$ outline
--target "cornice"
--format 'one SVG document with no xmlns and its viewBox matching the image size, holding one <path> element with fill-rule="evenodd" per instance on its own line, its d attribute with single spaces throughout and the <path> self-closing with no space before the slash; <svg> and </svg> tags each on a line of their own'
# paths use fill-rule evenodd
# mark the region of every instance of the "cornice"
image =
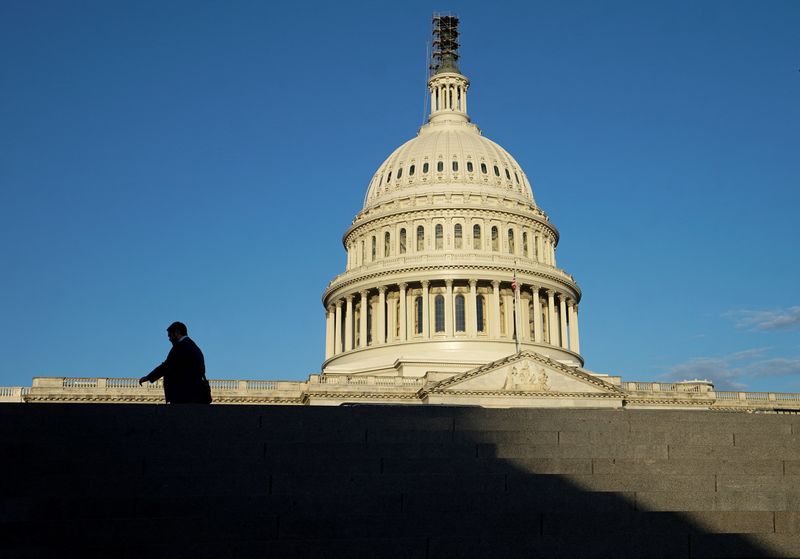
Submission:
<svg viewBox="0 0 800 559">
<path fill-rule="evenodd" d="M 545 398 L 552 399 L 559 398 L 582 399 L 605 399 L 624 400 L 624 395 L 616 393 L 551 392 L 529 392 L 507 391 L 500 390 L 492 391 L 470 390 L 450 390 L 439 392 L 425 392 L 426 396 L 434 395 L 439 396 L 445 396 L 449 395 L 458 396 L 486 396 L 513 397 L 521 399 L 540 398 Z"/>
</svg>

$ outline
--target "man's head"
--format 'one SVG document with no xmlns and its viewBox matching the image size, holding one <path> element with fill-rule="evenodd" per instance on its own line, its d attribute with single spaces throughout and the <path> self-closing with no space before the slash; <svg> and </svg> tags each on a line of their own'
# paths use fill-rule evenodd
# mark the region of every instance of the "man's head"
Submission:
<svg viewBox="0 0 800 559">
<path fill-rule="evenodd" d="M 181 339 L 188 334 L 187 328 L 185 324 L 175 321 L 167 328 L 168 338 L 172 344 L 177 343 Z"/>
</svg>

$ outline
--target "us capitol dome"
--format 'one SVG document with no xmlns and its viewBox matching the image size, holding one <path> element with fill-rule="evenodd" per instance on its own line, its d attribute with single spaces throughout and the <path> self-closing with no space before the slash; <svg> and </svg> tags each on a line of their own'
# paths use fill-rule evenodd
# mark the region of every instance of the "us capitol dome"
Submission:
<svg viewBox="0 0 800 559">
<path fill-rule="evenodd" d="M 556 265 L 557 228 L 536 204 L 530 181 L 514 157 L 502 147 L 484 136 L 468 115 L 467 93 L 471 82 L 458 70 L 458 20 L 451 16 L 435 16 L 431 73 L 427 84 L 430 95 L 430 115 L 415 137 L 398 147 L 378 167 L 366 189 L 363 207 L 342 237 L 347 259 L 344 271 L 330 282 L 321 298 L 326 311 L 326 350 L 322 374 L 422 377 L 429 372 L 458 374 L 522 351 L 536 353 L 570 367 L 582 367 L 577 310 L 582 294 L 573 277 Z"/>
</svg>

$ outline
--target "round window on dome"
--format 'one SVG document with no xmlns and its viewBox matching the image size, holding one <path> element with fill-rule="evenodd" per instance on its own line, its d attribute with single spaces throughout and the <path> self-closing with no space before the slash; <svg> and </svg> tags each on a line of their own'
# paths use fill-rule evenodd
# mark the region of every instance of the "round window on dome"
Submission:
<svg viewBox="0 0 800 559">
<path fill-rule="evenodd" d="M 423 174 L 427 174 L 429 170 L 429 165 L 427 162 L 423 164 L 422 170 Z"/>
<path fill-rule="evenodd" d="M 498 178 L 500 175 L 499 168 L 495 165 L 494 168 L 494 173 Z"/>
<path fill-rule="evenodd" d="M 443 170 L 443 163 L 444 162 L 440 161 L 438 162 L 437 163 L 437 172 L 442 172 Z"/>
<path fill-rule="evenodd" d="M 453 172 L 457 172 L 459 167 L 458 165 L 458 161 L 454 160 L 452 163 L 452 168 Z"/>
<path fill-rule="evenodd" d="M 481 163 L 480 167 L 483 174 L 487 174 L 487 167 L 485 163 Z"/>
<path fill-rule="evenodd" d="M 505 174 L 508 180 L 510 180 L 510 174 L 507 168 L 505 170 Z"/>
<path fill-rule="evenodd" d="M 388 174 L 387 178 L 387 182 L 390 182 L 391 180 L 392 174 L 391 170 Z"/>
<path fill-rule="evenodd" d="M 467 171 L 469 172 L 473 172 L 473 163 L 470 161 L 468 161 L 467 164 Z"/>
<path fill-rule="evenodd" d="M 402 178 L 402 174 L 403 170 L 402 167 L 398 169 L 397 177 L 398 179 Z"/>
<path fill-rule="evenodd" d="M 413 176 L 415 173 L 415 165 L 412 164 L 409 168 L 409 176 Z"/>
</svg>

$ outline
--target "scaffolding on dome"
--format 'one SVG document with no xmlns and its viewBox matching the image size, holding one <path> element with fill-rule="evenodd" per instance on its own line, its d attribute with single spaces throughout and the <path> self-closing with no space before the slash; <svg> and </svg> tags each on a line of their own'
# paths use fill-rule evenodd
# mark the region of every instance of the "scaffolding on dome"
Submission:
<svg viewBox="0 0 800 559">
<path fill-rule="evenodd" d="M 432 20 L 432 34 L 433 38 L 431 56 L 431 63 L 429 69 L 431 75 L 446 72 L 455 72 L 460 73 L 458 66 L 458 62 L 459 56 L 458 51 L 459 45 L 458 40 L 459 34 L 458 27 L 459 21 L 458 17 L 448 14 L 434 13 Z"/>
</svg>

